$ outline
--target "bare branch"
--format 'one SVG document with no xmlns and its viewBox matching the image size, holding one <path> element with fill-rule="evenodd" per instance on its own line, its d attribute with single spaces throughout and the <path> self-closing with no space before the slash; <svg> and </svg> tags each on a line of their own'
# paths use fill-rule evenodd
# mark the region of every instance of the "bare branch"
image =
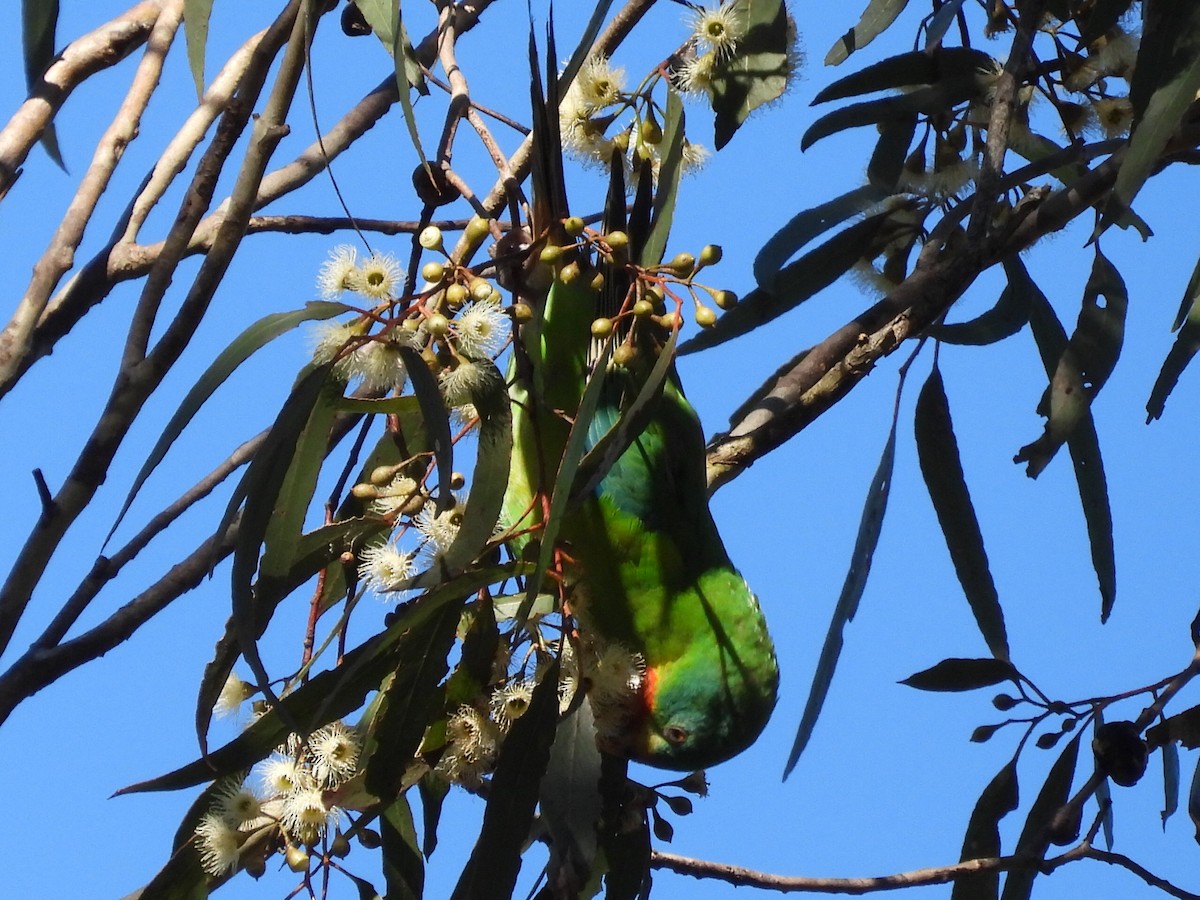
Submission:
<svg viewBox="0 0 1200 900">
<path fill-rule="evenodd" d="M 95 73 L 118 64 L 145 42 L 163 6 L 163 0 L 145 0 L 118 17 L 69 44 L 43 76 L 41 83 L 0 132 L 0 199 L 4 198 L 19 174 L 19 168 L 63 104 L 77 86 Z"/>
<path fill-rule="evenodd" d="M 130 89 L 96 148 L 92 161 L 45 252 L 35 265 L 33 276 L 15 312 L 0 337 L 0 383 L 10 378 L 28 351 L 32 333 L 53 291 L 63 276 L 74 264 L 74 255 L 97 204 L 127 146 L 137 135 L 142 114 L 158 85 L 164 59 L 180 23 L 184 0 L 169 0 L 162 7 L 147 43 L 147 49 L 133 77 Z"/>
</svg>

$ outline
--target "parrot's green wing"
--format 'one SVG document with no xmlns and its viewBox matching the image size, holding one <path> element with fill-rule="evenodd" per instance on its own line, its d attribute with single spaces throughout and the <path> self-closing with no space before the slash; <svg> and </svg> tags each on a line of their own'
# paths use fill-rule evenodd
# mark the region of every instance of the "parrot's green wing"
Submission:
<svg viewBox="0 0 1200 900">
<path fill-rule="evenodd" d="M 707 505 L 703 430 L 671 364 L 656 398 L 640 415 L 638 432 L 593 487 L 574 499 L 562 519 L 559 535 L 565 561 L 565 590 L 584 647 L 601 668 L 616 648 L 645 666 L 622 708 L 612 709 L 599 694 L 608 689 L 599 670 L 593 674 L 593 702 L 606 748 L 653 765 L 686 770 L 715 764 L 747 748 L 762 731 L 775 704 L 779 669 L 758 601 L 730 561 Z M 594 291 L 586 254 L 574 251 L 585 272 L 568 283 L 558 280 L 533 300 L 534 319 L 522 327 L 511 372 L 514 409 L 514 454 L 504 518 L 514 532 L 530 537 L 541 523 L 599 345 L 590 328 L 597 316 L 616 317 L 634 278 L 633 268 L 615 265 L 603 267 L 604 289 Z M 628 333 L 629 313 L 618 319 L 617 337 L 634 351 L 622 366 L 610 365 L 587 435 L 589 450 L 617 427 L 621 417 L 646 386 L 667 332 L 646 318 Z M 555 121 L 535 113 L 534 239 L 569 244 L 561 229 L 566 212 L 558 144 L 536 143 L 543 133 L 556 136 Z M 625 192 L 619 166 L 615 166 L 605 231 L 628 226 L 633 250 L 647 220 L 637 218 L 649 205 L 649 171 L 644 169 L 629 223 L 624 222 Z"/>
</svg>

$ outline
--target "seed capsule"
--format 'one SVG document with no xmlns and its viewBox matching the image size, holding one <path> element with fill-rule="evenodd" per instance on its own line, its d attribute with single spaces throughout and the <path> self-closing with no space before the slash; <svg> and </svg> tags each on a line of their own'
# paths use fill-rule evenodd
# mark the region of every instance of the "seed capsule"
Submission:
<svg viewBox="0 0 1200 900">
<path fill-rule="evenodd" d="M 610 318 L 596 318 L 591 325 L 591 333 L 594 337 L 601 338 L 606 338 L 613 333 L 614 324 Z"/>
</svg>

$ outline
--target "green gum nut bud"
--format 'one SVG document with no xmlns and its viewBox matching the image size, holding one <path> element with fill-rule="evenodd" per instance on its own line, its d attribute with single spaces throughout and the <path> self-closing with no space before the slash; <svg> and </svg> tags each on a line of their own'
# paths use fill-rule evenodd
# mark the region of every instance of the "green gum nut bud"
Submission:
<svg viewBox="0 0 1200 900">
<path fill-rule="evenodd" d="M 338 858 L 343 858 L 347 856 L 351 850 L 351 846 L 347 838 L 339 831 L 335 836 L 329 847 L 329 852 L 331 856 Z"/>
<path fill-rule="evenodd" d="M 519 302 L 512 307 L 512 316 L 515 321 L 519 323 L 527 322 L 532 320 L 534 312 L 531 306 L 523 302 Z"/>
<path fill-rule="evenodd" d="M 712 244 L 708 244 L 703 247 L 698 258 L 700 264 L 705 266 L 714 265 L 721 261 L 723 254 L 722 248 L 718 245 Z"/>
<path fill-rule="evenodd" d="M 470 282 L 469 289 L 471 295 L 474 300 L 482 302 L 486 300 L 491 294 L 493 289 L 491 285 L 487 280 L 480 278 L 475 278 Z"/>
<path fill-rule="evenodd" d="M 430 225 L 423 229 L 418 236 L 418 242 L 424 248 L 428 250 L 435 250 L 440 249 L 443 245 L 443 236 L 439 227 Z"/>
<path fill-rule="evenodd" d="M 582 234 L 585 228 L 585 224 L 582 218 L 575 216 L 564 219 L 563 226 L 567 234 L 573 237 L 577 237 Z"/>
<path fill-rule="evenodd" d="M 364 500 L 369 499 L 374 499 L 378 497 L 378 491 L 377 487 L 371 484 L 360 483 L 353 486 L 350 493 L 356 498 Z"/>
<path fill-rule="evenodd" d="M 605 243 L 607 243 L 614 253 L 618 253 L 627 249 L 629 242 L 629 237 L 624 231 L 613 231 L 604 236 Z"/>
<path fill-rule="evenodd" d="M 613 331 L 614 325 L 612 320 L 608 318 L 597 318 L 591 324 L 591 333 L 594 337 L 603 339 L 611 335 Z"/>
<path fill-rule="evenodd" d="M 465 234 L 467 238 L 471 243 L 476 244 L 484 239 L 490 233 L 489 220 L 476 216 L 471 219 L 467 225 L 465 230 Z"/>
<path fill-rule="evenodd" d="M 449 331 L 449 321 L 446 316 L 439 313 L 435 313 L 426 318 L 426 330 L 435 337 L 440 338 L 445 336 Z"/>
<path fill-rule="evenodd" d="M 298 847 L 290 846 L 286 850 L 285 857 L 288 868 L 298 873 L 307 871 L 309 863 L 309 857 L 307 853 Z"/>
<path fill-rule="evenodd" d="M 598 294 L 603 287 L 605 282 L 603 273 L 596 271 L 589 282 L 589 289 Z"/>
<path fill-rule="evenodd" d="M 681 277 L 686 277 L 694 271 L 696 261 L 694 256 L 690 253 L 686 252 L 679 252 L 668 264 L 668 268 L 675 274 Z"/>
<path fill-rule="evenodd" d="M 697 325 L 704 328 L 709 328 L 715 325 L 717 320 L 717 315 L 715 311 L 707 306 L 701 305 L 697 305 L 694 315 Z"/>
<path fill-rule="evenodd" d="M 645 299 L 636 301 L 632 308 L 632 312 L 635 317 L 642 318 L 650 316 L 654 311 L 654 307 L 653 303 Z"/>
<path fill-rule="evenodd" d="M 557 275 L 558 280 L 564 285 L 568 285 L 574 282 L 580 277 L 581 273 L 580 266 L 575 262 L 571 262 L 560 269 Z"/>
<path fill-rule="evenodd" d="M 432 261 L 425 264 L 421 270 L 421 276 L 427 281 L 433 283 L 439 282 L 445 277 L 445 266 L 440 262 Z"/>
<path fill-rule="evenodd" d="M 663 136 L 663 130 L 653 118 L 647 118 L 640 124 L 640 135 L 643 141 L 648 144 L 655 145 L 661 143 Z"/>
<path fill-rule="evenodd" d="M 383 465 L 375 468 L 370 474 L 369 480 L 374 485 L 381 486 L 389 483 L 396 474 L 398 467 L 393 465 Z"/>
<path fill-rule="evenodd" d="M 368 849 L 375 849 L 381 846 L 382 840 L 379 832 L 369 828 L 363 828 L 358 833 L 358 840 L 361 846 Z"/>
<path fill-rule="evenodd" d="M 637 357 L 637 352 L 634 346 L 627 344 L 622 344 L 615 349 L 612 356 L 612 360 L 615 365 L 625 368 L 631 365 Z"/>
<path fill-rule="evenodd" d="M 456 282 L 448 287 L 445 295 L 447 304 L 453 307 L 458 307 L 465 303 L 469 295 L 466 286 Z"/>
<path fill-rule="evenodd" d="M 726 290 L 721 290 L 714 293 L 714 299 L 717 306 L 723 310 L 729 310 L 736 306 L 738 302 L 738 297 L 734 292 Z"/>
<path fill-rule="evenodd" d="M 622 131 L 613 137 L 612 142 L 615 148 L 619 150 L 623 154 L 628 151 L 630 136 L 628 131 Z"/>
<path fill-rule="evenodd" d="M 560 246 L 552 245 L 548 245 L 543 248 L 539 254 L 539 258 L 540 262 L 551 265 L 555 264 L 561 259 L 564 248 Z"/>
<path fill-rule="evenodd" d="M 449 485 L 452 490 L 460 490 L 464 487 L 466 482 L 465 475 L 460 472 L 452 472 Z"/>
</svg>

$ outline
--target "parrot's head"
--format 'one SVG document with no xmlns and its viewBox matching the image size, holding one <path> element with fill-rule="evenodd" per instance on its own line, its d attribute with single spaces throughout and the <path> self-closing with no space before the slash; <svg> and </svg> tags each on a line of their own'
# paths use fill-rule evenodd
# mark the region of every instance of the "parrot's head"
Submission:
<svg viewBox="0 0 1200 900">
<path fill-rule="evenodd" d="M 778 673 L 773 666 L 761 672 L 750 669 L 730 672 L 719 666 L 682 658 L 647 670 L 642 685 L 643 715 L 629 753 L 632 758 L 655 767 L 684 771 L 706 768 L 731 758 L 750 746 L 766 726 L 777 699 Z"/>
</svg>

